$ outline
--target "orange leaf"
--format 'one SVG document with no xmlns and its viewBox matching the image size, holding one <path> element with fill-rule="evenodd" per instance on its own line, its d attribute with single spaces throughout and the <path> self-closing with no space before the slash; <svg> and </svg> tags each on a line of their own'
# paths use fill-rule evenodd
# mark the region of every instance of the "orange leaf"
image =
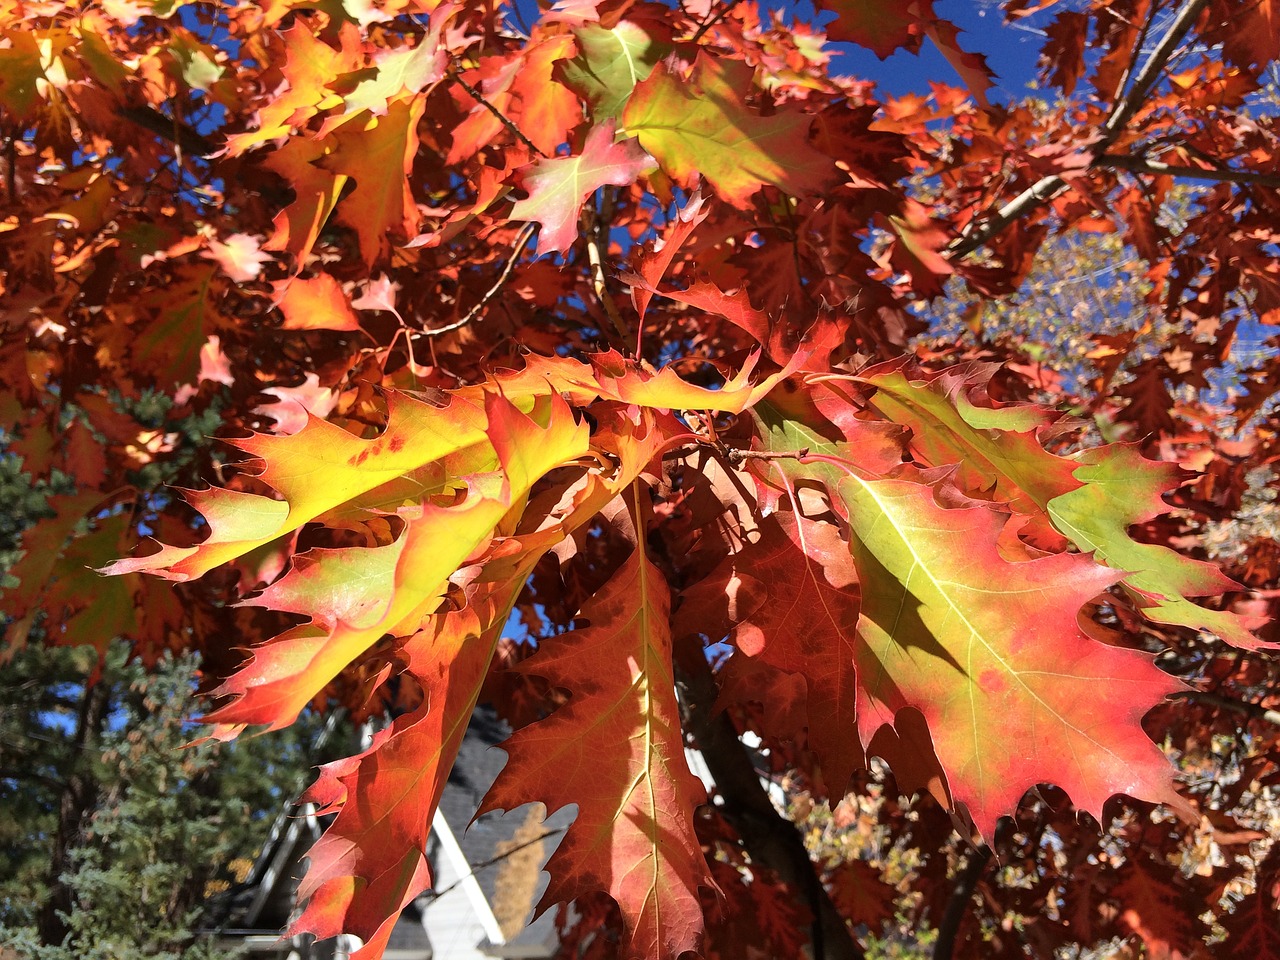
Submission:
<svg viewBox="0 0 1280 960">
<path fill-rule="evenodd" d="M 286 280 L 276 286 L 277 306 L 284 315 L 283 329 L 292 330 L 325 329 L 336 330 L 359 330 L 360 325 L 347 295 L 334 277 L 326 272 L 311 278 Z"/>
</svg>

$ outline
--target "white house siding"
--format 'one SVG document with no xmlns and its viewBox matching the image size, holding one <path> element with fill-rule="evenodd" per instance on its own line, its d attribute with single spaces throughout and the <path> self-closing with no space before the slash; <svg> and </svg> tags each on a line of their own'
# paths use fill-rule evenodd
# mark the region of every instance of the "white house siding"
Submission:
<svg viewBox="0 0 1280 960">
<path fill-rule="evenodd" d="M 484 898 L 451 830 L 438 811 L 433 826 L 439 847 L 433 866 L 433 889 L 444 892 L 431 898 L 423 910 L 424 924 L 431 940 L 434 960 L 493 960 L 479 949 L 482 944 L 502 941 L 501 931 L 492 912 Z"/>
</svg>

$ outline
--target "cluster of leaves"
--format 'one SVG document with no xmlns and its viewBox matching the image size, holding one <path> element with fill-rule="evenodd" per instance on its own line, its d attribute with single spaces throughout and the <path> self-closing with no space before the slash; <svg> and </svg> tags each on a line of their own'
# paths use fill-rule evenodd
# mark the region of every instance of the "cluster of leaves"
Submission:
<svg viewBox="0 0 1280 960">
<path fill-rule="evenodd" d="M 1147 901 L 1099 878 L 1040 943 L 1133 934 L 1191 951 L 1208 935 L 1264 938 L 1265 925 L 1226 930 L 1244 911 L 1206 921 L 1159 908 L 1191 889 L 1146 847 L 1184 843 L 1204 813 L 1224 829 L 1274 784 L 1275 732 L 1244 745 L 1233 795 L 1181 790 L 1142 719 L 1160 706 L 1161 739 L 1187 757 L 1205 740 L 1205 718 L 1162 706 L 1181 685 L 1150 654 L 1168 645 L 1174 670 L 1249 715 L 1271 675 L 1257 634 L 1280 558 L 1239 571 L 1257 596 L 1227 603 L 1239 586 L 1190 550 L 1196 515 L 1226 517 L 1241 503 L 1248 467 L 1274 459 L 1276 365 L 1243 371 L 1231 348 L 1240 324 L 1280 320 L 1275 250 L 1276 120 L 1249 110 L 1280 43 L 1271 5 L 1229 0 L 1100 0 L 1067 8 L 1009 0 L 1005 15 L 1044 20 L 1043 76 L 1062 96 L 1055 106 L 989 103 L 990 69 L 925 2 L 823 0 L 814 24 L 750 3 L 562 3 L 536 9 L 415 2 L 140 3 L 92 8 L 32 3 L 0 49 L 8 213 L 0 238 L 6 313 L 7 451 L 34 478 L 74 478 L 27 534 L 4 601 L 14 645 L 41 623 L 54 643 L 129 637 L 145 651 L 197 646 L 220 676 L 219 735 L 290 724 L 310 702 L 400 713 L 364 753 L 324 768 L 311 796 L 336 817 L 311 859 L 299 929 L 359 935 L 378 957 L 398 909 L 427 886 L 426 829 L 474 704 L 492 699 L 517 729 L 485 808 L 577 804 L 579 815 L 553 858 L 546 903 L 576 899 L 590 950 L 636 956 L 795 954 L 854 956 L 881 878 L 812 862 L 797 833 L 774 812 L 737 735 L 748 729 L 768 742 L 768 761 L 832 804 L 867 787 L 867 757 L 886 759 L 899 790 L 920 792 L 1037 881 L 989 885 L 992 917 L 1057 903 L 1092 852 L 1057 863 L 1077 809 L 1101 819 L 1113 794 L 1160 802 L 1176 813 L 1120 817 L 1113 862 L 1146 865 Z M 1030 398 L 1062 399 L 1066 386 L 1010 343 L 914 342 L 925 303 L 954 282 L 986 300 L 1015 290 L 1047 238 L 1073 230 L 1118 235 L 1140 264 L 1142 301 L 1168 338 L 1147 352 L 1141 327 L 1098 333 L 1096 393 L 1087 407 L 1125 437 L 1114 443 Z M 892 98 L 832 67 L 840 43 L 886 55 L 939 48 L 965 85 Z M 1017 955 L 1030 941 L 977 921 L 963 939 L 971 951 Z M 1215 369 L 1247 383 L 1218 410 L 1188 400 Z M 884 812 L 889 827 L 927 851 L 936 818 Z M 1274 904 L 1274 857 L 1248 859 L 1254 904 Z M 215 413 L 230 447 L 215 453 L 178 428 Z M 215 475 L 220 485 L 187 491 L 185 507 L 147 482 Z M 147 533 L 165 546 L 110 565 L 106 582 L 86 574 Z M 704 753 L 715 783 L 712 805 L 683 759 L 688 740 Z M 1219 906 L 1244 868 L 1211 872 Z M 931 904 L 948 888 L 944 856 L 926 883 Z M 1212 183 L 1188 202 L 1172 186 L 1179 175 Z M 1050 802 L 1026 799 L 1042 783 L 1065 789 Z M 230 637 L 254 651 L 237 670 Z"/>
</svg>

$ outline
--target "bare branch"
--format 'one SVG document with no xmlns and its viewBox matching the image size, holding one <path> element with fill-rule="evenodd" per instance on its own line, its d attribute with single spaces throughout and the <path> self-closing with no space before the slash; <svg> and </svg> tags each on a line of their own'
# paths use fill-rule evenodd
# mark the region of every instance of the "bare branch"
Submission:
<svg viewBox="0 0 1280 960">
<path fill-rule="evenodd" d="M 417 331 L 414 335 L 431 337 L 438 336 L 461 328 L 480 316 L 491 302 L 501 291 L 509 279 L 526 247 L 532 238 L 536 224 L 526 223 L 518 234 L 510 255 L 499 276 L 478 302 L 459 320 L 442 327 Z"/>
<path fill-rule="evenodd" d="M 537 155 L 544 158 L 549 156 L 540 149 L 519 129 L 513 121 L 487 100 L 481 92 L 462 78 L 456 58 L 451 53 L 449 57 L 453 67 L 452 76 L 463 88 L 467 94 L 483 106 L 505 126 L 515 137 L 527 146 Z"/>
<path fill-rule="evenodd" d="M 1170 176 L 1218 182 L 1229 182 L 1275 188 L 1280 188 L 1280 175 L 1253 171 L 1238 170 L 1227 168 L 1207 168 L 1169 164 L 1143 156 L 1106 154 L 1097 158 L 1094 163 L 1099 166 L 1112 167 L 1145 174 Z"/>
<path fill-rule="evenodd" d="M 1207 4 L 1209 0 L 1190 0 L 1179 12 L 1165 34 L 1139 70 L 1127 92 L 1117 101 L 1103 126 L 1102 135 L 1090 148 L 1096 162 L 1119 136 L 1150 93 L 1165 65 Z M 948 254 L 954 258 L 964 257 L 980 248 L 1014 221 L 1060 194 L 1069 184 L 1064 178 L 1056 174 L 1044 177 L 986 218 L 973 221 L 971 228 L 950 244 Z"/>
</svg>

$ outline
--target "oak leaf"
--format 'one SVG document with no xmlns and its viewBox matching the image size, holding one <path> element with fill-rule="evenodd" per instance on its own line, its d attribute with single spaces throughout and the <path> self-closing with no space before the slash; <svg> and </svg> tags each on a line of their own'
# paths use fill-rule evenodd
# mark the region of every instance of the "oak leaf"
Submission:
<svg viewBox="0 0 1280 960">
<path fill-rule="evenodd" d="M 558 63 L 552 75 L 590 103 L 592 119 L 598 122 L 619 117 L 637 83 L 647 79 L 656 64 L 670 52 L 672 46 L 670 29 L 655 21 L 640 22 L 624 20 L 609 28 L 594 23 L 584 24 L 573 31 L 579 50 L 576 56 Z"/>
<path fill-rule="evenodd" d="M 842 561 L 848 550 L 835 525 L 805 520 L 790 512 L 766 517 L 751 542 L 687 592 L 676 623 L 679 632 L 709 632 L 714 643 L 727 631 L 741 653 L 801 679 L 807 686 L 806 708 L 809 745 L 818 755 L 831 796 L 842 796 L 854 772 L 865 760 L 857 738 L 849 734 L 857 728 L 857 708 L 855 630 L 860 594 L 853 564 Z"/>
<path fill-rule="evenodd" d="M 714 59 L 700 52 L 688 80 L 676 76 L 666 64 L 659 64 L 648 78 L 637 85 L 623 113 L 624 126 L 671 176 L 689 187 L 698 173 L 716 188 L 717 194 L 735 207 L 747 208 L 753 195 L 766 184 L 798 197 L 832 182 L 836 173 L 833 162 L 808 144 L 808 136 L 813 117 L 786 106 L 765 117 L 749 108 L 743 100 L 752 83 L 752 69 L 738 61 Z"/>
<path fill-rule="evenodd" d="M 924 715 L 955 801 L 964 803 L 982 835 L 992 838 L 997 818 L 1013 810 L 1023 793 L 1040 781 L 1062 785 L 1078 808 L 1100 815 L 1104 801 L 1121 792 L 1186 809 L 1172 787 L 1172 766 L 1142 730 L 1141 716 L 1180 685 L 1155 667 L 1147 654 L 1102 644 L 1086 636 L 1078 621 L 1082 606 L 1123 576 L 1080 555 L 1056 554 L 1014 563 L 1003 558 L 998 545 L 1005 517 L 984 505 L 947 509 L 936 503 L 937 487 L 905 480 L 866 480 L 850 475 L 838 488 L 848 508 L 851 551 L 863 597 L 858 620 L 859 731 L 866 744 L 881 725 L 893 725 L 899 711 L 912 706 Z"/>
<path fill-rule="evenodd" d="M 348 331 L 361 329 L 349 297 L 335 278 L 330 273 L 321 273 L 311 278 L 299 278 L 283 281 L 276 286 L 276 305 L 284 316 L 282 328 L 288 330 L 326 329 Z"/>
<path fill-rule="evenodd" d="M 333 173 L 349 177 L 356 181 L 356 188 L 338 208 L 337 218 L 357 231 L 361 255 L 368 266 L 374 263 L 389 247 L 388 233 L 406 241 L 417 234 L 419 215 L 407 178 L 418 150 L 417 125 L 426 107 L 426 99 L 420 95 L 408 100 L 398 100 L 388 105 L 385 115 L 370 118 L 366 124 L 348 123 L 334 133 L 336 148 L 316 161 L 316 165 Z"/>
<path fill-rule="evenodd" d="M 654 166 L 652 161 L 633 138 L 614 143 L 615 125 L 611 120 L 592 128 L 587 135 L 581 154 L 570 157 L 537 160 L 524 174 L 524 184 L 530 196 L 516 202 L 511 211 L 511 219 L 536 221 L 542 225 L 538 240 L 538 254 L 568 251 L 577 239 L 579 214 L 586 198 L 604 185 L 622 186 L 633 182 L 645 170 Z"/>
<path fill-rule="evenodd" d="M 703 788 L 687 767 L 675 693 L 669 616 L 670 596 L 664 577 L 638 547 L 603 589 L 584 605 L 580 615 L 591 625 L 542 641 L 536 654 L 519 667 L 570 690 L 570 701 L 545 719 L 517 732 L 503 744 L 510 759 L 482 804 L 482 811 L 513 808 L 538 799 L 552 811 L 576 802 L 578 815 L 546 867 L 552 878 L 540 906 L 570 901 L 595 890 L 605 890 L 620 904 L 626 928 L 626 955 L 671 960 L 698 947 L 704 920 L 697 888 L 711 883 L 693 825 L 693 809 L 705 799 Z M 613 746 L 606 752 L 599 749 L 601 735 Z"/>
</svg>

